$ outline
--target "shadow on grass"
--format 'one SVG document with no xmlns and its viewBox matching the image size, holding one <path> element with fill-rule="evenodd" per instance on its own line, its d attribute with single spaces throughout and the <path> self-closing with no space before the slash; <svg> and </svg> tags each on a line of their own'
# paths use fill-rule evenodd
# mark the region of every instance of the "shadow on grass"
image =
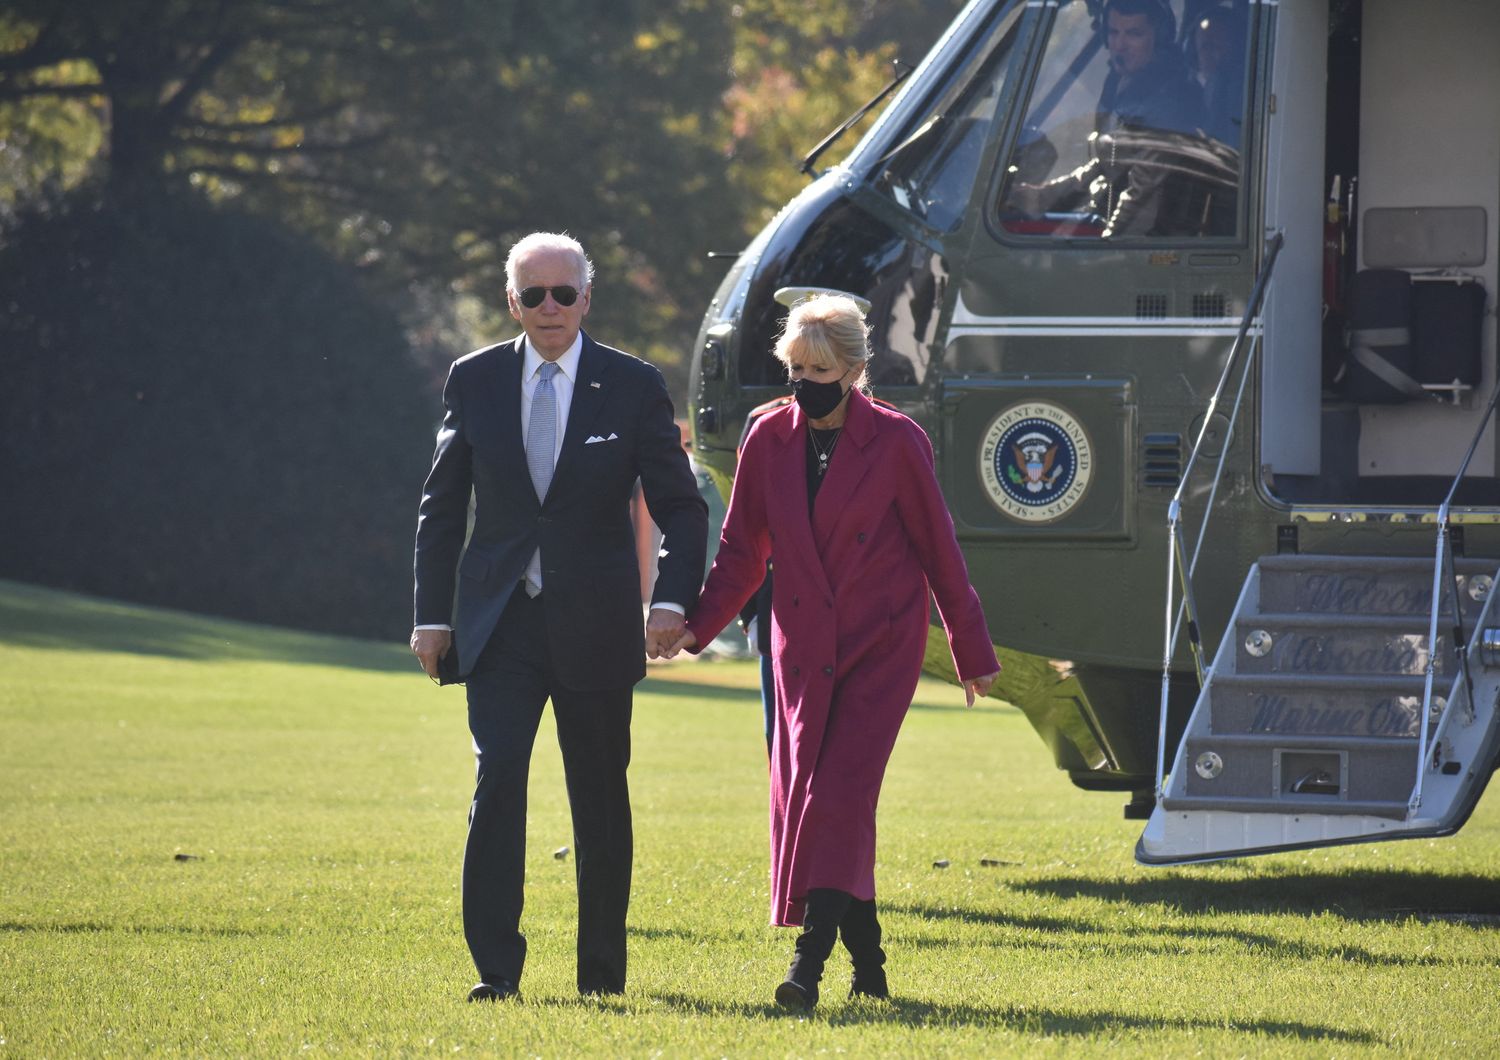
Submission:
<svg viewBox="0 0 1500 1060">
<path fill-rule="evenodd" d="M 55 922 L 38 922 L 0 921 L 0 934 L 71 934 L 98 935 L 111 934 L 189 938 L 214 938 L 261 937 L 289 934 L 285 929 L 271 930 L 185 924 L 115 924 L 93 921 Z"/>
<path fill-rule="evenodd" d="M 760 698 L 758 688 L 740 688 L 718 684 L 695 682 L 676 679 L 664 680 L 647 677 L 636 686 L 636 693 L 641 694 L 668 697 L 675 697 L 753 703 L 759 706 Z"/>
<path fill-rule="evenodd" d="M 928 1002 L 896 998 L 887 1003 L 831 1001 L 818 1007 L 810 1018 L 835 1026 L 893 1024 L 911 1027 L 925 1026 L 1003 1028 L 1026 1034 L 1092 1037 L 1128 1031 L 1213 1030 L 1258 1034 L 1289 1039 L 1371 1043 L 1381 1040 L 1371 1033 L 1290 1021 L 1269 1020 L 1223 1021 L 1157 1018 L 1118 1012 L 1065 1012 L 1042 1008 Z M 763 1019 L 800 1018 L 803 1014 L 790 1012 L 771 1003 L 719 1002 L 680 994 L 651 994 L 647 1003 L 673 1008 L 688 1014 Z"/>
<path fill-rule="evenodd" d="M 647 940 L 671 940 L 684 941 L 696 944 L 701 944 L 707 941 L 729 941 L 732 937 L 727 933 L 709 933 L 674 927 L 668 928 L 627 925 L 627 936 Z"/>
<path fill-rule="evenodd" d="M 1006 706 L 1002 701 L 994 700 L 987 700 L 982 704 L 978 704 L 973 708 L 966 707 L 961 689 L 954 685 L 953 692 L 956 701 L 951 704 L 941 704 L 918 700 L 913 702 L 908 711 L 914 713 L 936 713 L 943 714 L 968 712 L 977 709 L 1000 708 Z"/>
<path fill-rule="evenodd" d="M 1427 967 L 1474 963 L 1426 953 L 1418 956 L 1374 952 L 1358 946 L 1342 945 L 1323 946 L 1267 933 L 1214 927 L 1199 923 L 1181 925 L 1100 923 L 1082 918 L 1023 916 L 915 905 L 886 904 L 886 911 L 929 920 L 957 920 L 1034 934 L 995 940 L 995 945 L 1013 944 L 1019 948 L 1045 948 L 1064 950 L 1074 946 L 1108 942 L 1113 951 L 1171 955 L 1227 943 L 1280 959 L 1308 961 L 1336 961 L 1371 967 Z M 903 939 L 901 945 L 916 949 L 949 947 L 955 944 L 945 939 L 916 936 Z"/>
<path fill-rule="evenodd" d="M 43 650 L 112 652 L 192 660 L 233 660 L 289 662 L 382 671 L 416 672 L 412 658 L 404 646 L 271 627 L 83 596 L 14 582 L 0 581 L 0 643 Z"/>
<path fill-rule="evenodd" d="M 1413 917 L 1500 914 L 1500 883 L 1495 876 L 1373 869 L 1256 876 L 1236 879 L 1166 876 L 1126 880 L 1065 876 L 1013 882 L 1013 888 L 1063 898 L 1093 898 L 1122 903 L 1166 905 L 1186 914 L 1251 912 L 1308 915 L 1330 913 L 1352 920 L 1401 920 Z"/>
</svg>

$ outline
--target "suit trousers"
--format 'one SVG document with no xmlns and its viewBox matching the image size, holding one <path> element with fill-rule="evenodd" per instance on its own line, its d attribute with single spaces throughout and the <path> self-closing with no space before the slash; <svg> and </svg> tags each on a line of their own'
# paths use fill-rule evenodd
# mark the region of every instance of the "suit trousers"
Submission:
<svg viewBox="0 0 1500 1060">
<path fill-rule="evenodd" d="M 533 599 L 518 585 L 467 681 L 468 715 L 477 761 L 477 778 L 463 863 L 462 900 L 465 937 L 482 981 L 520 981 L 527 945 L 520 928 L 525 870 L 527 785 L 530 758 L 543 707 L 551 699 L 572 815 L 575 875 L 578 894 L 577 979 L 581 992 L 624 990 L 626 971 L 626 918 L 631 880 L 633 841 L 627 777 L 633 688 L 583 692 L 568 689 L 557 680 L 547 633 L 545 592 Z M 566 651 L 586 665 L 588 645 L 568 645 Z"/>
</svg>

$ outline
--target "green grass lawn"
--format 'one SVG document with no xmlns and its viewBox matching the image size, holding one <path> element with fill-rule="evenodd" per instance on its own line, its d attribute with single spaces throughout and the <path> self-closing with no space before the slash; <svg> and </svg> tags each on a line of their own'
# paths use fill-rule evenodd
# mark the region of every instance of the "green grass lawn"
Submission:
<svg viewBox="0 0 1500 1060">
<path fill-rule="evenodd" d="M 1490 794 L 1458 837 L 1308 852 L 1176 870 L 1142 869 L 1131 860 L 1138 827 L 1120 818 L 1121 797 L 1075 791 L 1016 710 L 992 703 L 967 713 L 957 688 L 923 682 L 882 794 L 879 876 L 895 1002 L 846 1002 L 847 964 L 836 958 L 815 1016 L 785 1017 L 769 1001 L 790 956 L 791 932 L 767 927 L 766 772 L 753 664 L 685 661 L 654 668 L 636 695 L 632 780 L 637 838 L 629 989 L 624 999 L 581 1001 L 573 990 L 573 862 L 552 855 L 572 840 L 550 715 L 532 765 L 526 928 L 531 947 L 520 1005 L 465 1005 L 473 974 L 460 931 L 458 877 L 472 767 L 461 691 L 430 686 L 403 649 L 141 609 L 0 582 L 0 1057 L 91 1055 L 904 1055 L 1500 1055 L 1500 790 Z"/>
</svg>

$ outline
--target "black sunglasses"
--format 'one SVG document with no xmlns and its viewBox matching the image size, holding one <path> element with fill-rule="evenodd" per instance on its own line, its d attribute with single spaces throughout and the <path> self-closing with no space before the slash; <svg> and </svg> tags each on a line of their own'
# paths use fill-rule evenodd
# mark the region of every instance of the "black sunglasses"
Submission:
<svg viewBox="0 0 1500 1060">
<path fill-rule="evenodd" d="M 568 307 L 573 305 L 578 298 L 579 292 L 575 287 L 568 285 L 563 285 L 552 287 L 534 286 L 520 290 L 518 297 L 522 305 L 527 308 L 536 308 L 542 304 L 549 292 L 559 306 Z"/>
</svg>

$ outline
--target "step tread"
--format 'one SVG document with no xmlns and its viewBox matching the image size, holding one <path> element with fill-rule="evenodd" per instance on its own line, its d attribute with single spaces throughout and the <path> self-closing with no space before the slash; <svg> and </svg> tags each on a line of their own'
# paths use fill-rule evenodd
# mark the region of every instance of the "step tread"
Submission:
<svg viewBox="0 0 1500 1060">
<path fill-rule="evenodd" d="M 1254 796 L 1182 797 L 1163 797 L 1161 801 L 1162 808 L 1171 812 L 1221 812 L 1266 813 L 1282 816 L 1293 814 L 1300 816 L 1345 816 L 1360 815 L 1404 819 L 1409 808 L 1406 801 L 1360 801 L 1338 800 L 1325 796 L 1288 796 L 1281 799 Z"/>
<path fill-rule="evenodd" d="M 1288 628 L 1343 629 L 1426 633 L 1430 624 L 1430 615 L 1362 615 L 1343 612 L 1265 612 L 1253 611 L 1237 618 L 1237 626 L 1260 624 Z M 1439 634 L 1447 633 L 1452 620 L 1444 621 L 1444 615 L 1440 611 Z M 1466 626 L 1465 633 L 1472 633 L 1472 629 Z"/>
<path fill-rule="evenodd" d="M 1273 554 L 1260 557 L 1257 562 L 1263 570 L 1292 572 L 1306 570 L 1337 569 L 1344 570 L 1375 570 L 1390 572 L 1426 570 L 1430 575 L 1435 563 L 1435 555 L 1413 557 L 1374 555 L 1299 554 Z M 1493 574 L 1500 570 L 1500 560 L 1465 557 L 1454 559 L 1454 572 L 1462 574 L 1488 573 Z"/>
<path fill-rule="evenodd" d="M 1319 691 L 1396 691 L 1411 694 L 1422 694 L 1426 678 L 1422 675 L 1375 675 L 1362 673 L 1348 674 L 1307 674 L 1296 672 L 1275 671 L 1262 674 L 1214 673 L 1210 685 L 1231 690 L 1247 687 L 1263 687 L 1284 690 L 1305 689 Z M 1434 682 L 1434 695 L 1446 694 L 1448 682 Z"/>
<path fill-rule="evenodd" d="M 1418 746 L 1418 737 L 1401 735 L 1341 737 L 1321 734 L 1232 733 L 1221 732 L 1187 737 L 1187 746 L 1193 746 L 1211 743 L 1226 746 L 1251 747 L 1264 747 L 1270 749 L 1300 749 L 1357 751 L 1362 750 L 1387 751 L 1393 749 L 1410 749 Z"/>
</svg>

